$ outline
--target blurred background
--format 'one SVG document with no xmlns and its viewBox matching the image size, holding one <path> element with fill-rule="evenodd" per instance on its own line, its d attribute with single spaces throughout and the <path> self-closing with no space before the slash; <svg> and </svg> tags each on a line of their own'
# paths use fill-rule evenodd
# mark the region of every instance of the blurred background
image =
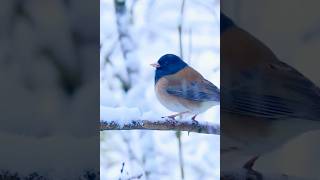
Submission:
<svg viewBox="0 0 320 180">
<path fill-rule="evenodd" d="M 99 135 L 98 131 L 99 105 L 99 64 L 98 60 L 99 46 L 99 1 L 67 0 L 34 0 L 26 1 L 6 0 L 0 2 L 0 87 L 0 145 L 0 179 L 91 179 L 99 176 Z"/>
<path fill-rule="evenodd" d="M 221 2 L 221 11 L 230 17 L 239 26 L 260 40 L 271 49 L 280 60 L 292 66 L 318 86 L 320 86 L 320 77 L 319 73 L 320 61 L 318 60 L 320 55 L 320 27 L 319 25 L 320 19 L 318 7 L 320 2 L 315 1 L 285 0 L 281 1 L 273 0 L 264 1 L 246 0 L 230 0 Z M 313 179 L 320 179 L 319 171 L 320 161 L 320 145 L 319 143 L 320 131 L 311 131 L 293 139 L 282 147 L 260 158 L 256 163 L 255 168 L 261 172 L 280 172 L 300 177 L 310 177 Z"/>
<path fill-rule="evenodd" d="M 100 112 L 100 120 L 111 117 L 103 113 L 103 108 L 114 109 L 125 109 L 138 111 L 142 117 L 155 116 L 159 117 L 172 114 L 159 103 L 154 93 L 154 69 L 148 64 L 156 62 L 163 55 L 169 53 L 180 55 L 179 36 L 179 27 L 181 27 L 182 51 L 183 59 L 190 65 L 197 70 L 208 80 L 220 88 L 220 0 L 100 0 Z M 178 140 L 175 132 L 166 131 L 143 131 L 134 130 L 130 131 L 104 131 L 100 133 L 100 178 L 109 180 L 122 178 L 159 179 L 181 179 L 181 166 L 184 170 L 184 179 L 193 179 L 197 180 L 216 179 L 220 178 L 219 160 L 220 146 L 220 140 L 219 136 L 194 133 L 181 133 L 183 164 L 179 163 L 179 155 Z M 215 106 L 197 117 L 198 122 L 207 121 L 212 123 L 219 124 L 220 114 L 220 106 Z"/>
</svg>

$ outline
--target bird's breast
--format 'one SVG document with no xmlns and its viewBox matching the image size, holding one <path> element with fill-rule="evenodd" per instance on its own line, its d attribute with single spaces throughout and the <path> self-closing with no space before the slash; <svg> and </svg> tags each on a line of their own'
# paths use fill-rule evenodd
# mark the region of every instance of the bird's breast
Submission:
<svg viewBox="0 0 320 180">
<path fill-rule="evenodd" d="M 166 78 L 160 78 L 155 86 L 155 92 L 158 99 L 161 104 L 171 111 L 177 112 L 181 112 L 188 111 L 188 109 L 180 102 L 179 98 L 172 95 L 168 94 L 166 90 L 169 82 L 168 81 Z"/>
</svg>

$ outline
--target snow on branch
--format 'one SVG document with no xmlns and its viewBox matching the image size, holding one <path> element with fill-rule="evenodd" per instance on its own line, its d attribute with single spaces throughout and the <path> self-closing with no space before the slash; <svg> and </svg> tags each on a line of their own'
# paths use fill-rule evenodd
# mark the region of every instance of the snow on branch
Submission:
<svg viewBox="0 0 320 180">
<path fill-rule="evenodd" d="M 169 118 L 162 118 L 158 120 L 134 120 L 122 122 L 118 123 L 120 122 L 114 120 L 110 121 L 106 120 L 101 120 L 100 123 L 100 131 L 109 130 L 132 130 L 136 129 L 145 130 L 167 130 L 180 131 L 197 132 L 195 133 L 213 134 L 220 135 L 220 126 L 218 125 L 213 124 L 205 122 L 206 123 L 200 122 L 196 123 L 191 120 L 176 120 Z"/>
<path fill-rule="evenodd" d="M 100 131 L 109 130 L 133 130 L 137 129 L 144 130 L 161 130 L 184 131 L 220 135 L 220 126 L 212 123 L 200 120 L 196 122 L 189 119 L 174 119 L 166 117 L 167 118 L 161 118 L 153 112 L 149 112 L 145 113 L 140 112 L 139 108 L 117 107 L 118 108 L 110 107 L 100 106 Z"/>
</svg>

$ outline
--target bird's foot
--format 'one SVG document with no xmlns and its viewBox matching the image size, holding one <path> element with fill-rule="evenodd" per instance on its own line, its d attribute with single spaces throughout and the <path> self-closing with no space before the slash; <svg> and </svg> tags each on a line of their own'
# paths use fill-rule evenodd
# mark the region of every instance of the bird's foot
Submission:
<svg viewBox="0 0 320 180">
<path fill-rule="evenodd" d="M 243 168 L 248 169 L 252 169 L 256 161 L 259 157 L 260 156 L 254 156 L 254 157 L 248 160 L 243 166 Z"/>
<path fill-rule="evenodd" d="M 246 180 L 263 180 L 263 176 L 258 172 L 255 171 L 253 172 L 246 169 L 241 169 L 241 171 L 230 171 L 226 172 L 222 171 L 220 177 L 221 180 L 237 180 L 241 179 Z"/>
<path fill-rule="evenodd" d="M 179 116 L 177 114 L 175 115 L 171 115 L 166 117 L 174 120 L 175 120 L 175 117 Z"/>
<path fill-rule="evenodd" d="M 195 119 L 197 115 L 196 115 L 191 118 L 192 120 L 192 124 L 196 124 L 197 125 L 200 123 L 196 120 Z"/>
<path fill-rule="evenodd" d="M 247 179 L 259 180 L 263 180 L 263 177 L 261 173 L 253 169 L 253 167 L 256 161 L 259 157 L 260 156 L 256 156 L 252 158 L 244 164 L 243 168 L 247 170 Z"/>
<path fill-rule="evenodd" d="M 175 120 L 175 117 L 180 116 L 180 120 L 182 118 L 182 114 L 188 113 L 188 111 L 184 112 L 183 112 L 175 114 L 168 116 L 160 117 L 163 118 L 171 118 L 169 119 Z"/>
<path fill-rule="evenodd" d="M 199 124 L 199 122 L 195 120 L 192 120 L 192 124 L 197 125 Z"/>
<path fill-rule="evenodd" d="M 163 118 L 168 118 L 174 120 L 175 120 L 175 117 L 179 115 L 176 114 L 174 115 L 166 116 L 160 117 Z"/>
<path fill-rule="evenodd" d="M 246 179 L 249 180 L 263 180 L 263 175 L 259 172 L 252 169 L 248 170 L 247 168 L 246 171 Z"/>
<path fill-rule="evenodd" d="M 259 157 L 260 156 L 255 156 L 248 161 L 239 169 L 233 169 L 226 171 L 221 171 L 221 180 L 236 180 L 240 179 L 251 180 L 262 180 L 264 179 L 262 174 L 259 172 L 253 169 L 253 167 L 256 161 Z"/>
</svg>

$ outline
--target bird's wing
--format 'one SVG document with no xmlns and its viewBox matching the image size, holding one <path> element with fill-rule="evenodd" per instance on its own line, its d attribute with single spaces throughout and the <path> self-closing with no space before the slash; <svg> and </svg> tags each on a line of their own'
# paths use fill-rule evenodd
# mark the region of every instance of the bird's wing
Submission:
<svg viewBox="0 0 320 180">
<path fill-rule="evenodd" d="M 223 100 L 221 104 L 221 108 L 230 112 L 267 118 L 276 119 L 287 117 L 294 118 L 304 118 L 312 120 L 320 120 L 320 90 L 310 81 L 297 71 L 286 64 L 279 61 L 277 62 L 268 63 L 259 70 L 249 70 L 245 72 L 241 72 L 234 82 L 236 83 L 230 83 L 232 87 L 225 87 L 226 91 L 223 91 Z"/>
<path fill-rule="evenodd" d="M 220 92 L 218 88 L 210 82 L 204 79 L 200 81 L 191 81 L 181 80 L 181 83 L 180 83 L 176 85 L 169 85 L 166 89 L 167 93 L 171 95 L 194 101 L 204 102 L 207 101 L 219 101 L 220 96 Z"/>
<path fill-rule="evenodd" d="M 211 83 L 207 81 L 201 82 L 195 82 L 197 81 L 193 82 L 184 83 L 180 85 L 172 86 L 168 86 L 166 90 L 168 94 L 194 101 L 218 101 L 219 99 L 219 89 Z"/>
</svg>

